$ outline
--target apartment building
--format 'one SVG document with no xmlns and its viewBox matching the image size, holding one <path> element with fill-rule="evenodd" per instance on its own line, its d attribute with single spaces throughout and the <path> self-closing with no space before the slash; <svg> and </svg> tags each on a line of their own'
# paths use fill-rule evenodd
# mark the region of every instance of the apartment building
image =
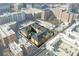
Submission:
<svg viewBox="0 0 79 59">
<path fill-rule="evenodd" d="M 73 16 L 73 14 L 69 13 L 63 9 L 59 8 L 53 8 L 55 9 L 51 9 L 54 14 L 57 18 L 57 19 L 61 21 L 67 26 L 70 24 L 71 24 L 71 23 L 73 19 L 74 14 Z"/>
<path fill-rule="evenodd" d="M 15 12 L 6 14 L 0 16 L 0 25 L 3 24 L 11 22 L 18 21 L 25 20 L 25 14 L 22 12 Z"/>
<path fill-rule="evenodd" d="M 75 23 L 63 32 L 64 34 L 72 39 L 70 42 L 71 42 L 78 46 L 79 48 L 79 22 L 77 22 Z"/>
<path fill-rule="evenodd" d="M 13 6 L 13 10 L 16 11 L 20 11 L 23 7 L 23 3 L 14 3 Z"/>
<path fill-rule="evenodd" d="M 24 11 L 26 14 L 32 14 L 35 18 L 39 18 L 39 20 L 42 16 L 42 13 L 43 11 L 39 9 L 33 8 L 29 8 Z"/>
<path fill-rule="evenodd" d="M 3 13 L 11 11 L 11 4 L 3 3 L 5 4 L 1 3 L 0 4 L 0 14 L 4 14 Z"/>
<path fill-rule="evenodd" d="M 19 45 L 15 42 L 9 44 L 10 49 L 14 56 L 22 56 L 23 54 L 23 52 Z"/>
<path fill-rule="evenodd" d="M 61 33 L 59 34 L 55 37 L 55 38 L 51 40 L 46 44 L 47 46 L 46 47 L 48 51 L 49 49 L 48 55 L 60 56 L 64 56 L 62 55 L 67 56 L 78 56 L 79 54 L 79 47 L 78 47 L 67 40 L 70 40 L 71 42 L 71 38 L 65 36 L 65 35 Z"/>
<path fill-rule="evenodd" d="M 4 47 L 8 46 L 8 44 L 13 42 L 16 41 L 16 35 L 14 31 L 8 26 L 5 24 L 3 25 L 1 25 L 0 28 L 0 33 L 1 37 L 0 38 L 3 44 L 3 46 L 6 46 Z"/>
</svg>

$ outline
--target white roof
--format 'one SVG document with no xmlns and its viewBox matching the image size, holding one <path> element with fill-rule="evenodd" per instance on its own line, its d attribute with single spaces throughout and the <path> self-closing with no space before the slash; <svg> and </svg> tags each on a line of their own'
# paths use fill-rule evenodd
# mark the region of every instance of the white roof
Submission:
<svg viewBox="0 0 79 59">
<path fill-rule="evenodd" d="M 73 29 L 77 26 L 79 25 L 79 22 L 74 23 L 71 27 L 70 27 L 66 30 L 65 31 L 66 33 L 64 34 L 70 34 L 76 37 L 76 38 L 79 37 L 79 33 L 75 31 L 72 31 L 72 29 Z"/>
<path fill-rule="evenodd" d="M 21 12 L 16 12 L 8 13 L 1 15 L 0 16 L 1 17 L 8 16 L 16 14 L 23 13 L 23 11 L 19 11 Z"/>
<path fill-rule="evenodd" d="M 31 46 L 31 43 L 28 42 L 24 45 L 26 49 Z"/>
<path fill-rule="evenodd" d="M 42 12 L 42 10 L 34 8 L 29 8 L 23 11 L 26 13 L 37 13 Z"/>
<path fill-rule="evenodd" d="M 6 37 L 6 35 L 0 28 L 0 37 L 1 39 Z"/>
<path fill-rule="evenodd" d="M 51 40 L 47 43 L 46 48 L 50 51 L 51 51 L 55 54 L 60 56 L 61 54 L 61 56 L 64 55 L 64 56 L 67 55 L 71 55 L 72 52 L 74 54 L 72 55 L 77 55 L 79 51 L 79 47 L 78 47 L 74 44 L 71 42 L 69 42 L 73 40 L 72 39 L 61 33 L 60 34 L 55 37 L 55 38 Z M 57 42 L 60 40 L 62 40 L 62 44 L 60 44 L 60 45 L 57 50 L 58 50 L 58 52 L 53 50 L 55 48 L 56 50 L 55 46 L 52 45 L 59 43 Z M 66 47 L 68 51 L 71 51 L 71 54 L 70 52 L 66 53 L 65 54 L 66 50 L 64 50 Z M 72 49 L 71 47 L 72 45 Z M 76 49 L 77 49 L 77 50 L 76 51 Z"/>
<path fill-rule="evenodd" d="M 7 26 L 11 25 L 16 24 L 16 21 L 12 22 L 10 22 L 5 25 L 9 25 Z"/>
<path fill-rule="evenodd" d="M 20 29 L 28 26 L 36 22 L 34 21 L 29 21 L 28 23 L 24 23 L 20 26 L 22 26 Z"/>
<path fill-rule="evenodd" d="M 52 24 L 48 22 L 40 20 L 38 20 L 40 25 L 46 27 L 44 28 L 48 28 L 50 30 L 54 29 L 55 25 Z"/>
<path fill-rule="evenodd" d="M 12 43 L 10 43 L 9 46 L 11 51 L 16 55 L 20 52 L 22 51 L 22 50 L 19 45 L 14 42 Z"/>
<path fill-rule="evenodd" d="M 75 26 L 79 25 L 79 22 L 75 22 L 77 23 L 72 24 L 72 26 L 71 26 L 66 30 L 72 30 Z"/>
<path fill-rule="evenodd" d="M 27 39 L 23 37 L 19 39 L 19 44 L 26 44 L 28 39 Z"/>
<path fill-rule="evenodd" d="M 29 9 L 18 11 L 18 12 L 6 13 L 2 15 L 0 15 L 0 17 L 8 16 L 21 13 L 28 13 L 26 14 L 30 13 L 29 14 L 42 12 L 42 10 L 34 8 L 27 8 Z"/>
<path fill-rule="evenodd" d="M 13 35 L 11 34 L 15 34 L 15 32 L 8 26 L 6 25 L 8 24 L 3 24 L 5 25 L 1 25 L 0 27 L 3 32 L 8 36 Z"/>
<path fill-rule="evenodd" d="M 76 42 L 72 40 L 74 39 L 72 39 L 68 37 L 64 34 L 63 33 L 59 33 L 56 37 L 50 40 L 47 44 L 47 45 L 51 45 L 53 42 L 53 44 L 57 42 L 59 39 L 59 38 L 63 38 L 60 40 L 64 40 L 63 41 L 68 43 L 68 44 L 77 48 L 77 47 L 74 43 Z M 79 43 L 79 42 L 78 41 L 78 43 Z M 72 44 L 71 45 L 71 43 L 72 43 Z M 79 47 L 78 48 L 79 50 Z"/>
</svg>

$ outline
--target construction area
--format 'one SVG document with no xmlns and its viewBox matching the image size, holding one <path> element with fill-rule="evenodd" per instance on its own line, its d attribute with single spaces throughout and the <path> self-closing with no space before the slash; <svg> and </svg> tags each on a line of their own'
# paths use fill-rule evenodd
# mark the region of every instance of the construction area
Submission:
<svg viewBox="0 0 79 59">
<path fill-rule="evenodd" d="M 67 4 L 48 4 L 48 3 L 46 4 L 42 3 L 44 4 L 29 4 L 25 3 L 19 4 L 21 3 L 17 4 L 15 3 L 13 4 L 0 4 L 0 9 L 1 7 L 0 11 L 3 11 L 1 12 L 0 13 L 0 55 L 3 56 L 79 56 L 79 14 L 74 13 L 70 12 L 69 8 L 70 8 L 69 6 L 71 5 Z M 41 7 L 37 9 L 38 5 Z M 8 9 L 12 10 L 10 11 L 10 13 Z M 14 12 L 11 12 L 12 11 Z"/>
<path fill-rule="evenodd" d="M 46 41 L 53 36 L 54 36 L 54 32 L 49 30 L 49 29 L 46 28 L 42 26 L 37 23 L 34 23 L 30 25 L 21 29 L 20 30 L 20 34 L 28 39 L 29 41 L 37 46 L 40 46 Z"/>
</svg>

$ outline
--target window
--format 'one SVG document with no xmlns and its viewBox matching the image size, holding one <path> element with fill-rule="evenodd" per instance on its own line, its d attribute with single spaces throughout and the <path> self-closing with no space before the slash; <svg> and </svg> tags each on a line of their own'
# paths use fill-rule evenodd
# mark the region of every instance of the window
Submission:
<svg viewBox="0 0 79 59">
<path fill-rule="evenodd" d="M 13 17 L 14 21 L 17 21 L 17 15 L 13 15 Z"/>
<path fill-rule="evenodd" d="M 69 33 L 69 37 L 72 39 L 75 39 L 75 37 L 70 34 Z"/>
</svg>

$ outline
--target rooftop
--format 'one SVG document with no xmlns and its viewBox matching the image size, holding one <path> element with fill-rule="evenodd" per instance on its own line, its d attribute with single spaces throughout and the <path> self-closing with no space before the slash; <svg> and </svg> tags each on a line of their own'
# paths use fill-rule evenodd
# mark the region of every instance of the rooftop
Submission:
<svg viewBox="0 0 79 59">
<path fill-rule="evenodd" d="M 46 28 L 42 26 L 37 23 L 35 23 L 31 25 L 32 27 L 39 30 L 44 31 Z"/>
<path fill-rule="evenodd" d="M 21 52 L 22 52 L 22 50 L 19 45 L 14 42 L 9 44 L 10 49 L 14 55 L 16 55 Z"/>
<path fill-rule="evenodd" d="M 0 17 L 9 16 L 18 14 L 25 13 L 21 11 L 20 12 L 16 12 L 8 13 L 1 15 L 0 16 Z"/>
<path fill-rule="evenodd" d="M 7 37 L 5 33 L 0 29 L 0 39 L 3 38 Z"/>
<path fill-rule="evenodd" d="M 49 22 L 41 20 L 37 20 L 40 25 L 46 27 L 44 28 L 49 28 L 47 29 L 52 30 L 55 26 L 56 25 L 52 24 Z"/>
<path fill-rule="evenodd" d="M 6 36 L 10 36 L 11 35 L 16 33 L 10 28 L 11 27 L 5 24 L 4 25 L 0 25 L 0 29 L 4 32 Z"/>
<path fill-rule="evenodd" d="M 20 29 L 27 27 L 32 24 L 36 22 L 34 21 L 29 21 L 27 22 L 26 22 L 22 24 L 21 25 Z"/>
<path fill-rule="evenodd" d="M 65 34 L 69 35 L 69 34 L 74 36 L 75 37 L 77 37 L 75 39 L 79 38 L 79 31 L 78 33 L 79 26 L 79 22 L 77 22 L 75 23 L 63 32 L 65 32 Z M 74 39 L 75 38 L 73 38 L 73 39 Z"/>
<path fill-rule="evenodd" d="M 60 34 L 58 35 L 54 38 L 54 39 L 49 41 L 47 44 L 47 48 L 50 52 L 51 51 L 56 55 L 60 56 L 61 55 L 62 56 L 64 55 L 69 56 L 73 56 L 71 55 L 75 56 L 79 53 L 79 49 L 76 45 L 72 44 L 66 39 L 69 39 L 62 36 L 64 35 Z M 49 44 L 49 45 L 48 46 L 48 44 Z"/>
<path fill-rule="evenodd" d="M 38 13 L 42 12 L 42 10 L 34 8 L 29 8 L 24 11 L 26 13 Z"/>
</svg>

